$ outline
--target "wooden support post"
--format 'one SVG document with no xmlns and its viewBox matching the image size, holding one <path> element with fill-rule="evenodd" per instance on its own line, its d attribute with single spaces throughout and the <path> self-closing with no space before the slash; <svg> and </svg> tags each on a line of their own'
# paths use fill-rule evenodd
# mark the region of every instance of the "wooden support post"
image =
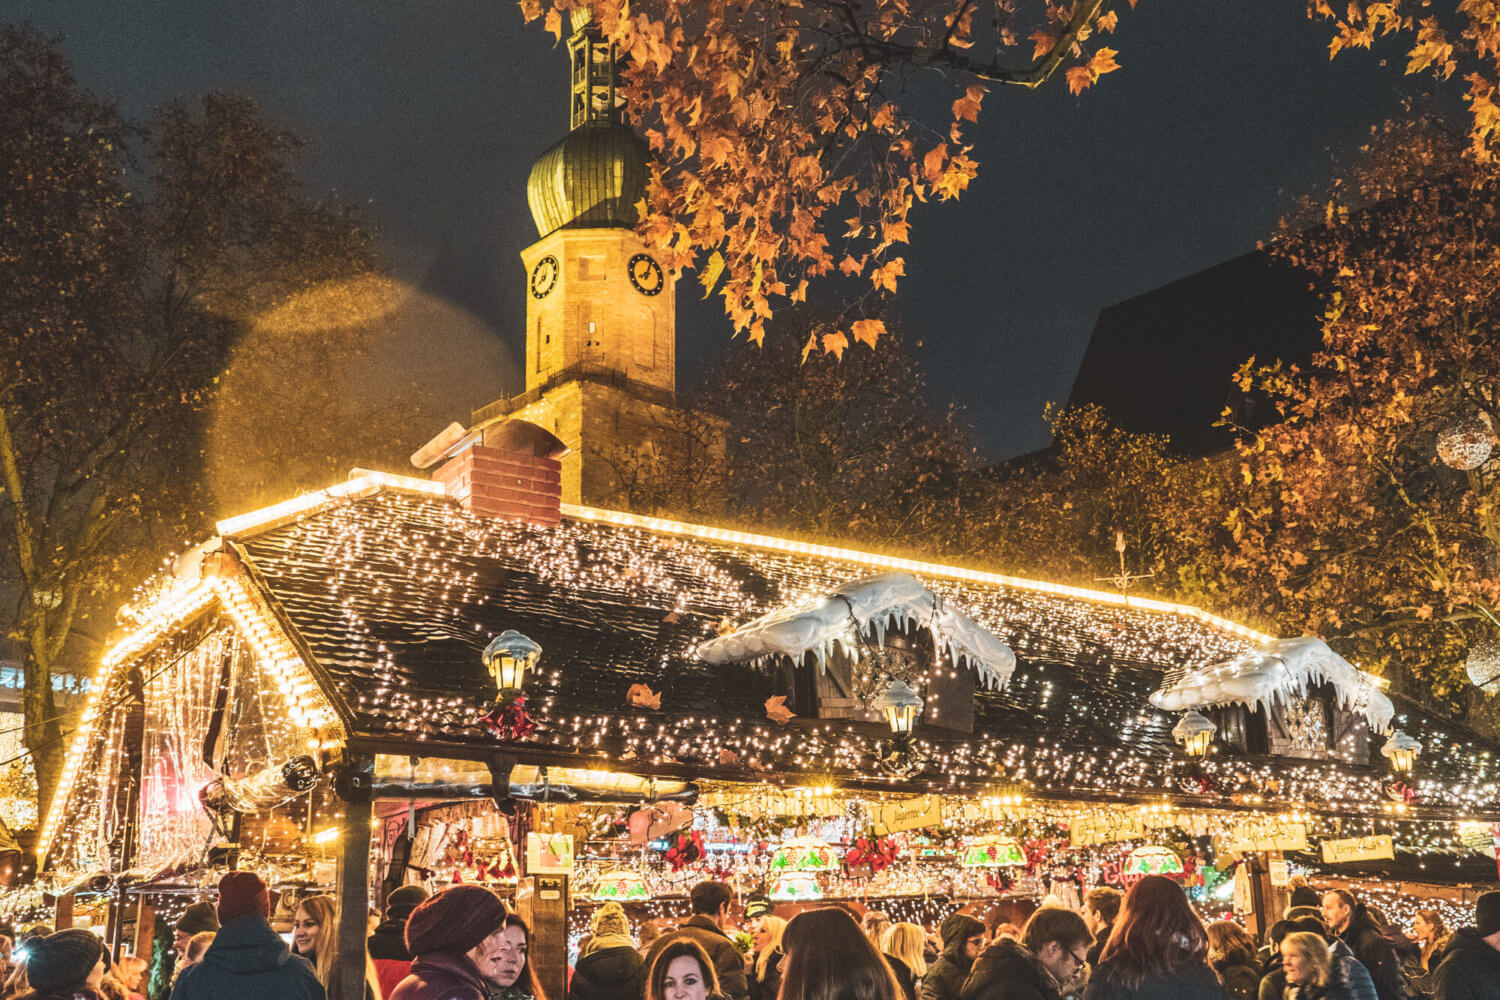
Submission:
<svg viewBox="0 0 1500 1000">
<path fill-rule="evenodd" d="M 338 870 L 338 894 L 340 910 L 338 933 L 340 962 L 333 974 L 337 982 L 330 984 L 329 992 L 350 999 L 364 996 L 365 954 L 368 923 L 372 805 L 369 792 L 373 781 L 374 759 L 372 755 L 356 755 L 348 761 L 334 786 L 344 801 L 344 814 L 340 838 L 341 848 Z"/>
<path fill-rule="evenodd" d="M 54 930 L 70 929 L 73 925 L 74 896 L 69 894 L 58 897 L 55 905 L 54 920 Z"/>
<path fill-rule="evenodd" d="M 1280 918 L 1280 912 L 1275 905 L 1274 891 L 1270 883 L 1270 875 L 1265 853 L 1251 853 L 1244 856 L 1250 883 L 1252 912 L 1247 915 L 1246 929 L 1257 943 L 1264 943 L 1271 924 Z"/>
<path fill-rule="evenodd" d="M 107 952 L 117 959 L 119 955 L 119 946 L 122 935 L 123 927 L 126 922 L 129 901 L 122 891 L 112 891 L 106 905 L 106 925 L 103 940 Z"/>
<path fill-rule="evenodd" d="M 131 953 L 151 962 L 155 934 L 155 924 L 156 916 L 154 907 L 140 896 L 137 906 L 135 930 Z"/>
<path fill-rule="evenodd" d="M 566 993 L 567 959 L 567 933 L 568 875 L 537 874 L 531 877 L 535 886 L 530 901 L 531 905 L 530 922 L 532 935 L 530 957 L 543 993 L 549 997 L 561 997 Z"/>
</svg>

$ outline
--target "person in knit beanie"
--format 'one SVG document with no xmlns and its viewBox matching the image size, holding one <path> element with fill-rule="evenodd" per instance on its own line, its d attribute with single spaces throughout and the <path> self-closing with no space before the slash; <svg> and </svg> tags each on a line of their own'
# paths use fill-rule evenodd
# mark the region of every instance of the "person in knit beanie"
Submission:
<svg viewBox="0 0 1500 1000">
<path fill-rule="evenodd" d="M 383 996 L 389 996 L 400 982 L 409 974 L 413 956 L 406 946 L 405 933 L 407 920 L 419 905 L 429 898 L 428 890 L 418 885 L 405 885 L 394 890 L 387 898 L 384 917 L 367 940 L 367 950 L 376 972 Z"/>
<path fill-rule="evenodd" d="M 28 942 L 26 971 L 30 991 L 21 995 L 22 1000 L 72 1000 L 79 996 L 93 1000 L 101 997 L 100 987 L 107 965 L 103 944 L 94 933 L 82 929 L 68 929 Z"/>
<path fill-rule="evenodd" d="M 499 896 L 480 885 L 458 884 L 436 894 L 418 905 L 406 920 L 405 938 L 408 951 L 414 956 L 409 974 L 386 1000 L 487 1000 L 487 985 L 483 972 L 493 961 L 509 914 Z"/>
<path fill-rule="evenodd" d="M 173 942 L 178 965 L 183 963 L 189 941 L 195 934 L 207 931 L 217 931 L 220 925 L 213 902 L 201 901 L 187 907 L 174 926 Z"/>
<path fill-rule="evenodd" d="M 605 1000 L 617 997 L 623 1000 L 641 1000 L 645 992 L 647 968 L 631 934 L 626 913 L 619 903 L 609 901 L 596 910 L 591 923 L 591 937 L 581 953 L 570 982 L 567 1000 Z"/>
<path fill-rule="evenodd" d="M 222 925 L 200 961 L 185 970 L 171 991 L 170 1000 L 324 1000 L 327 996 L 307 960 L 295 955 L 270 926 L 268 918 L 271 911 L 269 891 L 261 878 L 249 872 L 230 872 L 219 882 L 218 922 Z"/>
</svg>

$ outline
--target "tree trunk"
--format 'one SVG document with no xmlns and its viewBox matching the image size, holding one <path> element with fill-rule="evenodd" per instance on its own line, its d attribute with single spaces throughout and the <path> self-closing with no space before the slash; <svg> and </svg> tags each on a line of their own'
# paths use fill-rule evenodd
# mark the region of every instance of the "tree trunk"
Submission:
<svg viewBox="0 0 1500 1000">
<path fill-rule="evenodd" d="M 61 774 L 65 751 L 52 683 L 52 673 L 48 664 L 40 661 L 33 650 L 28 650 L 25 666 L 23 701 L 23 746 L 32 753 L 38 788 L 39 821 L 44 821 Z"/>
</svg>

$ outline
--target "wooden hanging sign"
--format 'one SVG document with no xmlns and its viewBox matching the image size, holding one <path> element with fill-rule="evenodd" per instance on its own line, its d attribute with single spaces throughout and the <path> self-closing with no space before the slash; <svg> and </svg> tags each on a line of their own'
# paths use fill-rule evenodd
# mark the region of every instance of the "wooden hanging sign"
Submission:
<svg viewBox="0 0 1500 1000">
<path fill-rule="evenodd" d="M 882 804 L 874 811 L 873 824 L 875 833 L 881 836 L 896 832 L 939 826 L 942 822 L 941 800 L 936 796 L 928 795 L 915 798 Z"/>
<path fill-rule="evenodd" d="M 1223 850 L 1229 853 L 1247 853 L 1277 851 L 1307 851 L 1306 824 L 1297 822 L 1270 821 L 1241 823 L 1232 827 Z"/>
<path fill-rule="evenodd" d="M 1132 811 L 1111 811 L 1106 812 L 1082 814 L 1071 818 L 1069 822 L 1070 843 L 1074 846 L 1082 846 L 1140 839 L 1144 837 L 1146 829 L 1145 823 L 1140 814 Z"/>
<path fill-rule="evenodd" d="M 1390 859 L 1394 859 L 1394 847 L 1393 838 L 1387 834 L 1367 837 L 1325 840 L 1318 845 L 1323 863 L 1334 863 L 1358 861 Z"/>
</svg>

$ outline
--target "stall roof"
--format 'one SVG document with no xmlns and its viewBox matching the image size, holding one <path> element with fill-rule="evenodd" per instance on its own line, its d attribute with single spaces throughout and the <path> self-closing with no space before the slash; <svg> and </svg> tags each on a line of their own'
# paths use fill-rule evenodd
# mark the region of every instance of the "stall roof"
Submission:
<svg viewBox="0 0 1500 1000">
<path fill-rule="evenodd" d="M 1387 794 L 1377 771 L 1336 761 L 1215 759 L 1206 766 L 1218 779 L 1175 787 L 1168 777 L 1175 717 L 1151 707 L 1147 698 L 1170 673 L 1235 657 L 1273 638 L 1190 607 L 713 528 L 565 505 L 561 526 L 545 527 L 473 516 L 424 481 L 366 473 L 350 483 L 219 524 L 223 535 L 336 706 L 354 749 L 471 758 L 508 750 L 526 759 L 725 780 L 850 781 L 914 790 L 1017 783 L 1041 793 L 1139 800 L 1170 793 L 1211 804 L 1283 801 L 1378 813 Z M 1018 665 L 1004 690 L 976 690 L 974 733 L 923 737 L 930 766 L 913 780 L 880 778 L 873 755 L 880 731 L 867 723 L 798 719 L 781 726 L 766 717 L 774 676 L 761 665 L 703 662 L 696 648 L 715 636 L 858 579 L 895 570 L 909 573 L 1015 650 Z M 1488 811 L 1500 804 L 1490 747 L 1461 727 L 1401 704 L 1397 721 L 1426 741 L 1417 791 L 1455 813 Z M 527 710 L 540 728 L 521 743 L 501 743 L 478 722 L 495 694 L 479 652 L 504 629 L 521 630 L 544 648 L 538 672 L 527 684 Z M 627 705 L 627 691 L 639 683 L 662 696 L 658 712 Z"/>
</svg>

